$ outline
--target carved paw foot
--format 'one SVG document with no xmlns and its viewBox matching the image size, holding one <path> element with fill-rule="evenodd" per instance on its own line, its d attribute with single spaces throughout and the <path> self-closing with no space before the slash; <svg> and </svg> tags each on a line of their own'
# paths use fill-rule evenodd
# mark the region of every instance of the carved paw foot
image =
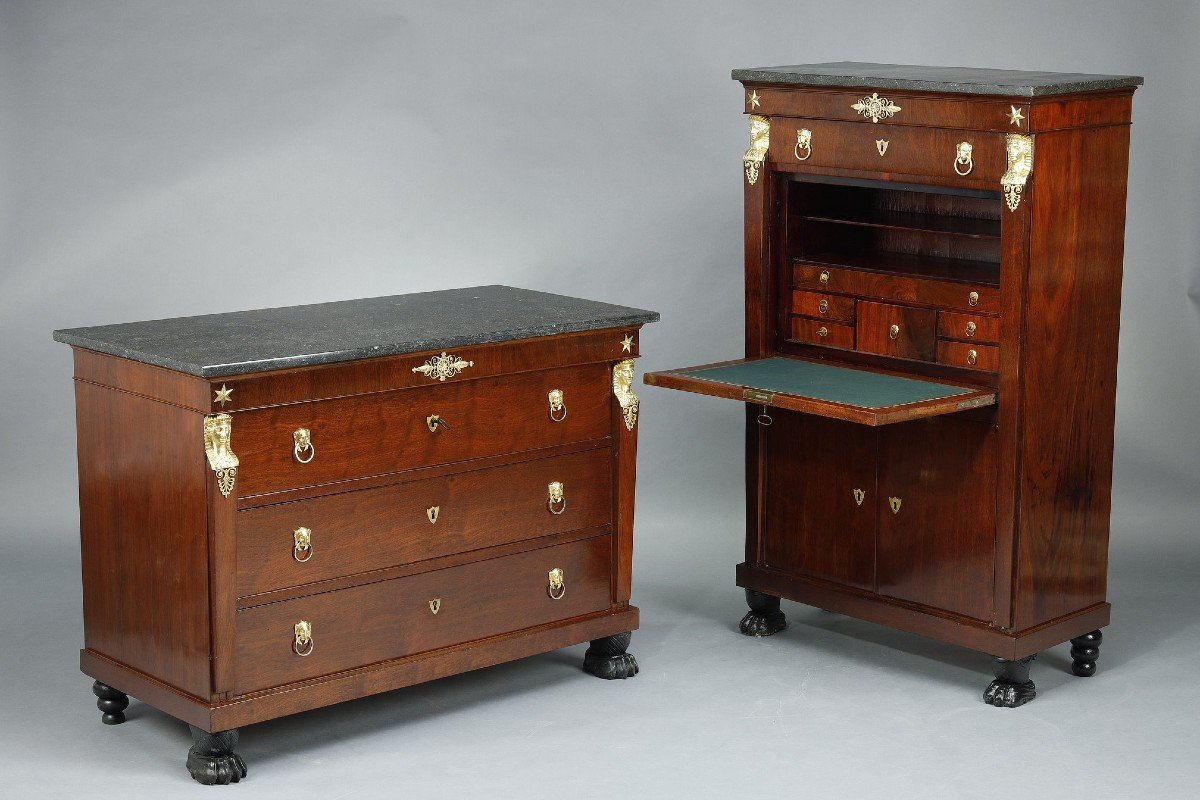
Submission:
<svg viewBox="0 0 1200 800">
<path fill-rule="evenodd" d="M 1011 708 L 1016 708 L 1036 698 L 1035 684 L 1031 680 L 1021 684 L 1013 684 L 994 679 L 985 690 L 983 696 L 984 702 L 996 707 Z"/>
<path fill-rule="evenodd" d="M 739 624 L 739 630 L 743 635 L 760 637 L 773 635 L 785 629 L 787 625 L 785 616 L 780 609 L 780 599 L 753 590 L 745 589 L 746 600 L 750 610 L 742 619 Z"/>
<path fill-rule="evenodd" d="M 102 713 L 102 722 L 107 725 L 117 725 L 125 722 L 126 718 L 123 712 L 129 705 L 128 696 L 122 692 L 99 681 L 94 681 L 93 692 L 97 699 L 96 706 Z"/>
<path fill-rule="evenodd" d="M 1097 669 L 1096 661 L 1099 657 L 1101 643 L 1104 637 L 1099 629 L 1092 632 L 1070 640 L 1072 646 L 1070 652 L 1072 659 L 1071 669 L 1073 674 L 1080 677 L 1091 677 L 1096 673 Z"/>
<path fill-rule="evenodd" d="M 584 670 L 593 675 L 608 680 L 629 678 L 637 674 L 639 669 L 636 659 L 626 652 L 631 640 L 631 631 L 591 641 L 584 658 Z"/>
<path fill-rule="evenodd" d="M 238 782 L 248 775 L 246 763 L 234 750 L 238 743 L 239 733 L 237 729 L 216 733 L 209 733 L 189 725 L 194 743 L 188 754 L 186 766 L 193 779 L 204 785 L 225 785 Z"/>
</svg>

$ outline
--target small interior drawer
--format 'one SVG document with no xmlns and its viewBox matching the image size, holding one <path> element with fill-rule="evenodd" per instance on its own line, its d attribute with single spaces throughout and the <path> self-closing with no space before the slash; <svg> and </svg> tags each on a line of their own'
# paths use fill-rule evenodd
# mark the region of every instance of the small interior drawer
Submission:
<svg viewBox="0 0 1200 800">
<path fill-rule="evenodd" d="M 790 338 L 794 341 L 846 349 L 853 349 L 855 337 L 854 326 L 829 322 L 824 320 L 793 316 L 791 320 L 791 333 Z"/>
<path fill-rule="evenodd" d="M 937 349 L 937 361 L 944 364 L 990 372 L 997 372 L 999 368 L 999 348 L 995 346 L 963 342 L 939 341 Z"/>
<path fill-rule="evenodd" d="M 841 322 L 853 323 L 855 316 L 855 300 L 849 297 L 801 291 L 792 291 L 792 314 Z"/>
<path fill-rule="evenodd" d="M 942 339 L 951 339 L 970 342 L 978 342 L 994 344 L 999 341 L 1000 318 L 977 315 L 948 312 L 941 312 L 938 319 L 938 337 Z"/>
<path fill-rule="evenodd" d="M 857 350 L 900 358 L 930 361 L 934 360 L 936 344 L 936 312 L 928 309 L 861 301 L 858 304 L 858 323 Z"/>
</svg>

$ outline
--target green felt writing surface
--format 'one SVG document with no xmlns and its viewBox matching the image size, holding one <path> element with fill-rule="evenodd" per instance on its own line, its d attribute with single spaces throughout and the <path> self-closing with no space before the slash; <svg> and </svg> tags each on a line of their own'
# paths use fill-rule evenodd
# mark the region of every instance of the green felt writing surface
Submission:
<svg viewBox="0 0 1200 800">
<path fill-rule="evenodd" d="M 775 357 L 678 372 L 679 375 L 763 391 L 802 397 L 871 409 L 878 409 L 961 395 L 970 392 L 968 388 L 801 360 Z"/>
</svg>

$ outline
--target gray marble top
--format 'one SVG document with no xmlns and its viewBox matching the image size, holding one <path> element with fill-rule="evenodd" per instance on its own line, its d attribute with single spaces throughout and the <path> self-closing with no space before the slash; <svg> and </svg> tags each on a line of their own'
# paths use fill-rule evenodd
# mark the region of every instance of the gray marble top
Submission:
<svg viewBox="0 0 1200 800">
<path fill-rule="evenodd" d="M 207 378 L 407 353 L 654 322 L 660 318 L 656 312 L 511 287 L 495 285 L 403 295 L 61 330 L 53 332 L 57 341 Z"/>
<path fill-rule="evenodd" d="M 879 89 L 899 89 L 972 94 L 1030 97 L 1142 86 L 1143 78 L 1139 76 L 1068 73 L 866 63 L 858 62 L 831 62 L 817 64 L 735 69 L 732 73 L 733 79 L 738 81 Z"/>
</svg>

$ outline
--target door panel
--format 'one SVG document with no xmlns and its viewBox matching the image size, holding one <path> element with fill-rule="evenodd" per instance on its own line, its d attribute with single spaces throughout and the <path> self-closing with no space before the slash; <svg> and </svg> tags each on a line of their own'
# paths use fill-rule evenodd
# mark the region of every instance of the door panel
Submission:
<svg viewBox="0 0 1200 800">
<path fill-rule="evenodd" d="M 876 592 L 988 621 L 993 614 L 996 489 L 996 438 L 993 424 L 949 416 L 900 424 L 880 429 Z M 890 498 L 897 498 L 899 509 L 894 511 Z"/>
<path fill-rule="evenodd" d="M 773 424 L 766 429 L 764 478 L 763 561 L 769 567 L 868 589 L 873 585 L 874 565 L 876 430 L 862 425 L 780 410 L 772 410 Z M 862 492 L 862 503 L 856 501 L 855 490 Z"/>
</svg>

